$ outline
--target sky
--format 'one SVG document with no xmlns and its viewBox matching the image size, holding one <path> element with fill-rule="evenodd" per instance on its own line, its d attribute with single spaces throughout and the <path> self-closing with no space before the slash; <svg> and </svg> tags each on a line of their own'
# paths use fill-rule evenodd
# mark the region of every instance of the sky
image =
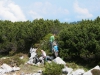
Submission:
<svg viewBox="0 0 100 75">
<path fill-rule="evenodd" d="M 55 20 L 57 19 L 61 22 L 70 22 L 81 21 L 82 19 L 86 20 L 90 19 L 88 20 L 93 20 L 97 18 L 99 15 L 100 17 L 100 0 L 0 0 L 0 20 L 9 20 L 13 22 L 20 21 L 25 21 L 29 20 L 32 21 L 36 19 L 41 19 L 41 18 L 45 20 L 47 19 L 51 20 Z"/>
</svg>

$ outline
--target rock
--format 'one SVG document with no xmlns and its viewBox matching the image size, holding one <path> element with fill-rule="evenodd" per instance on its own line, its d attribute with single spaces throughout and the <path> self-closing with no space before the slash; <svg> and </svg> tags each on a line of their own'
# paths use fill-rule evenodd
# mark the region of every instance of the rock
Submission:
<svg viewBox="0 0 100 75">
<path fill-rule="evenodd" d="M 14 67 L 16 66 L 12 67 L 12 71 L 19 71 L 21 69 L 18 67 Z"/>
<path fill-rule="evenodd" d="M 72 75 L 82 75 L 86 72 L 82 69 L 78 69 L 74 71 L 73 70 Z"/>
<path fill-rule="evenodd" d="M 36 64 L 38 60 L 37 59 L 37 53 L 36 52 L 37 48 L 30 48 L 30 52 L 31 56 L 30 55 L 29 62 L 28 60 L 26 64 L 31 64 L 35 63 Z"/>
<path fill-rule="evenodd" d="M 20 68 L 18 67 L 12 67 L 4 63 L 5 64 L 1 65 L 0 71 L 0 75 L 2 75 L 6 73 L 12 72 L 20 70 Z"/>
<path fill-rule="evenodd" d="M 4 63 L 1 67 L 5 73 L 7 72 L 11 72 L 12 71 L 12 67 L 11 67 L 8 65 Z"/>
<path fill-rule="evenodd" d="M 41 75 L 41 73 L 33 73 L 35 74 L 31 74 L 34 75 Z"/>
<path fill-rule="evenodd" d="M 65 61 L 63 61 L 60 57 L 56 57 L 53 61 L 58 64 L 62 64 L 66 65 Z"/>
<path fill-rule="evenodd" d="M 20 59 L 23 59 L 24 57 L 25 56 L 21 56 Z"/>
<path fill-rule="evenodd" d="M 83 74 L 84 75 L 93 75 L 91 71 L 94 69 L 96 69 L 100 70 L 100 68 L 97 64 L 97 66 L 88 71 Z"/>
<path fill-rule="evenodd" d="M 62 69 L 62 73 L 69 75 L 70 75 L 70 73 L 74 70 L 72 68 L 68 68 L 66 65 L 66 67 Z"/>
<path fill-rule="evenodd" d="M 38 70 L 38 73 L 42 73 L 42 70 Z"/>
</svg>

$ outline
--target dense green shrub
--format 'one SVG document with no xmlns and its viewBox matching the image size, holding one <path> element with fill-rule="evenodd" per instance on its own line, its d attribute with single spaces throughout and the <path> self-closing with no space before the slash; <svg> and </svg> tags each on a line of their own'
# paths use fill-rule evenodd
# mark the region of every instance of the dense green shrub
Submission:
<svg viewBox="0 0 100 75">
<path fill-rule="evenodd" d="M 21 22 L 23 21 L 17 22 L 13 22 L 5 20 L 5 21 L 0 20 L 0 54 L 7 54 L 14 55 L 14 53 L 19 52 L 28 53 L 30 48 L 34 46 L 40 48 L 38 49 L 42 49 L 46 50 L 48 56 L 49 53 L 51 55 L 49 51 L 49 37 L 51 34 L 49 33 L 56 33 L 57 35 L 56 39 L 58 44 L 59 49 L 59 53 L 62 58 L 66 59 L 70 59 L 74 60 L 79 59 L 79 63 L 81 58 L 82 59 L 90 63 L 92 61 L 94 61 L 98 63 L 100 58 L 100 17 L 97 17 L 96 19 L 92 21 L 93 20 L 83 20 L 79 22 L 75 23 L 71 23 L 69 24 L 65 22 L 66 23 L 60 23 L 60 21 L 56 20 L 50 20 L 38 19 L 31 21 L 27 21 Z"/>
<path fill-rule="evenodd" d="M 30 47 L 36 43 L 40 42 L 41 41 L 39 40 L 43 40 L 43 42 L 46 46 L 43 46 L 44 49 L 48 48 L 46 47 L 47 41 L 45 44 L 45 40 L 44 42 L 43 37 L 45 37 L 47 34 L 55 32 L 56 33 L 58 33 L 61 29 L 64 26 L 61 26 L 61 23 L 57 20 L 52 21 L 54 20 L 52 20 L 36 19 L 32 21 L 27 21 L 21 22 L 23 21 L 16 22 L 12 22 L 7 20 L 5 21 L 0 20 L 0 52 L 2 55 L 2 52 L 7 52 L 8 54 L 10 53 L 11 55 L 15 52 L 13 51 L 21 52 L 25 52 L 27 53 Z M 10 50 L 11 52 L 9 52 Z"/>
<path fill-rule="evenodd" d="M 97 61 L 99 58 L 100 60 L 100 23 L 98 22 L 95 23 L 95 22 L 87 20 L 88 21 L 83 21 L 77 24 L 71 25 L 67 28 L 62 30 L 59 34 L 60 40 L 61 42 L 62 40 L 60 47 L 61 47 L 60 54 L 62 58 L 64 55 L 64 59 L 69 59 L 69 58 L 73 60 L 74 58 L 74 60 L 78 60 L 80 63 L 80 59 L 84 59 L 82 60 L 87 62 L 88 63 L 89 63 L 94 60 Z"/>
<path fill-rule="evenodd" d="M 61 75 L 62 73 L 62 68 L 64 68 L 64 65 L 60 64 L 57 64 L 53 62 L 51 63 L 46 63 L 45 66 L 45 70 L 43 71 L 43 75 Z"/>
</svg>

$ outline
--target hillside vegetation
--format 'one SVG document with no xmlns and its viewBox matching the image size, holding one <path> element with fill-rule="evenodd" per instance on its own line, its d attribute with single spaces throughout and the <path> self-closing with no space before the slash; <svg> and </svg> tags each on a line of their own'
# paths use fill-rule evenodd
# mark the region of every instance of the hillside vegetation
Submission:
<svg viewBox="0 0 100 75">
<path fill-rule="evenodd" d="M 79 63 L 80 64 L 91 66 L 95 66 L 97 63 L 99 66 L 100 62 L 99 60 L 100 58 L 100 18 L 98 17 L 94 20 L 83 20 L 79 22 L 73 23 L 66 23 L 68 22 L 62 23 L 61 24 L 59 20 L 48 20 L 40 19 L 38 20 L 36 19 L 32 21 L 26 21 L 22 22 L 22 21 L 17 22 L 13 22 L 6 20 L 5 21 L 1 20 L 0 21 L 0 54 L 5 55 L 13 56 L 14 55 L 18 53 L 22 53 L 29 54 L 29 49 L 32 47 L 37 47 L 38 49 L 38 54 L 40 54 L 39 51 L 41 49 L 45 50 L 49 56 L 51 54 L 49 48 L 49 38 L 53 32 L 54 33 L 56 34 L 56 40 L 58 44 L 59 48 L 59 56 L 66 61 Z"/>
</svg>

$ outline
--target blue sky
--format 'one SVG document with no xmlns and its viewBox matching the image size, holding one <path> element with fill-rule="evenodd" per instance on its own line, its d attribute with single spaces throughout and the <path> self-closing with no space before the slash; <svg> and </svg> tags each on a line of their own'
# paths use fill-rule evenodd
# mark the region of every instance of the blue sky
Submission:
<svg viewBox="0 0 100 75">
<path fill-rule="evenodd" d="M 57 19 L 61 22 L 68 22 L 81 21 L 83 19 L 87 20 L 88 19 L 93 20 L 97 18 L 99 15 L 100 17 L 100 0 L 0 0 L 0 20 L 9 20 L 14 22 L 17 21 L 26 21 L 28 20 L 33 21 L 34 19 L 38 19 L 43 18 L 44 20 L 46 19 L 53 20 Z"/>
</svg>

